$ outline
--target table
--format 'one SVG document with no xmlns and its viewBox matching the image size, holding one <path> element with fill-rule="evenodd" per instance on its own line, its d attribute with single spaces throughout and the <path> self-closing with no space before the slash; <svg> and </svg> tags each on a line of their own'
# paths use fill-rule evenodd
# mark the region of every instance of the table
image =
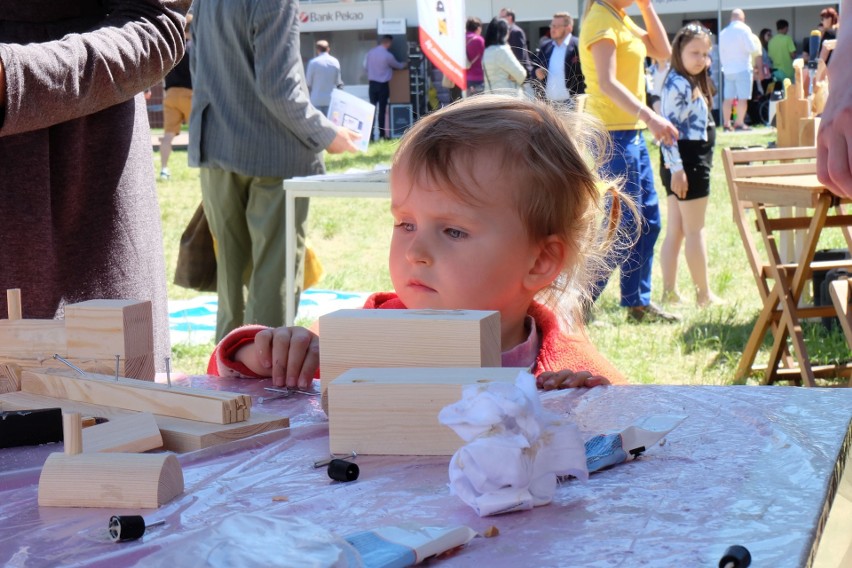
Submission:
<svg viewBox="0 0 852 568">
<path fill-rule="evenodd" d="M 493 539 L 476 538 L 456 555 L 432 566 L 715 566 L 726 547 L 738 543 L 750 549 L 754 566 L 793 567 L 807 566 L 817 551 L 851 440 L 852 390 L 733 386 L 626 386 L 564 391 L 543 395 L 546 408 L 571 417 L 586 435 L 623 427 L 650 413 L 689 415 L 661 444 L 650 449 L 639 459 L 592 475 L 588 482 L 571 481 L 560 485 L 552 504 L 529 511 L 483 518 L 447 491 L 449 457 L 359 456 L 360 478 L 352 483 L 333 482 L 311 463 L 328 453 L 328 428 L 314 399 L 278 399 L 262 404 L 264 411 L 290 414 L 293 427 L 179 456 L 186 483 L 185 493 L 157 510 L 133 510 L 38 508 L 37 483 L 40 466 L 53 447 L 13 448 L 0 453 L 0 565 L 37 567 L 67 565 L 146 566 L 149 555 L 168 553 L 174 566 L 198 566 L 202 559 L 189 555 L 188 542 L 208 534 L 224 520 L 249 511 L 262 514 L 272 523 L 277 519 L 304 518 L 342 536 L 385 525 L 445 526 L 466 525 L 480 532 L 493 524 L 501 533 Z M 111 514 L 143 514 L 149 523 L 163 518 L 167 524 L 152 529 L 140 540 L 115 545 L 104 537 Z M 260 394 L 269 381 L 192 379 L 192 384 Z M 248 530 L 244 539 L 258 547 L 275 546 Z"/>
<path fill-rule="evenodd" d="M 285 225 L 285 325 L 289 326 L 294 324 L 297 309 L 295 297 L 295 261 L 296 241 L 295 198 L 320 197 L 372 197 L 389 198 L 389 170 L 377 170 L 375 171 L 346 174 L 322 175 L 292 178 L 283 182 L 286 202 Z"/>
<path fill-rule="evenodd" d="M 807 308 L 799 305 L 807 279 L 818 264 L 814 262 L 814 256 L 821 233 L 825 227 L 839 227 L 843 232 L 847 247 L 852 248 L 852 236 L 849 228 L 852 223 L 852 216 L 845 215 L 839 201 L 819 182 L 815 173 L 793 175 L 759 176 L 734 179 L 739 200 L 752 203 L 757 217 L 757 227 L 766 248 L 768 260 L 768 275 L 774 282 L 773 288 L 764 299 L 764 305 L 744 351 L 736 376 L 744 376 L 750 368 L 767 332 L 777 321 L 773 343 L 763 383 L 770 383 L 781 378 L 788 379 L 800 373 L 803 385 L 815 387 L 815 370 L 810 361 L 804 339 L 801 324 L 801 317 L 835 315 L 833 306 Z M 804 237 L 797 262 L 791 265 L 784 263 L 776 243 L 774 232 L 789 229 L 803 229 Z M 775 206 L 813 209 L 813 215 L 771 219 L 766 208 Z M 790 369 L 786 360 L 787 337 L 791 340 L 798 369 Z M 833 206 L 837 206 L 835 215 L 828 215 Z M 779 369 L 782 363 L 788 368 Z"/>
</svg>

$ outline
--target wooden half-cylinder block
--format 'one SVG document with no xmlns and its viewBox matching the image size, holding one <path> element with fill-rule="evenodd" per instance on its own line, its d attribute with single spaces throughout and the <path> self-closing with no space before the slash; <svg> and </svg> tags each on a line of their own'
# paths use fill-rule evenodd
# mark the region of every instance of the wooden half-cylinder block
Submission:
<svg viewBox="0 0 852 568">
<path fill-rule="evenodd" d="M 250 417 L 251 396 L 236 393 L 180 387 L 172 387 L 152 382 L 90 374 L 85 377 L 64 375 L 57 371 L 37 372 L 33 370 L 27 370 L 22 373 L 21 388 L 23 392 L 144 412 L 212 423 L 225 424 L 244 421 Z"/>
<path fill-rule="evenodd" d="M 374 310 L 355 309 L 335 311 L 319 318 L 321 387 L 324 393 L 330 382 L 348 369 L 370 367 L 501 367 L 501 337 L 499 312 L 463 310 Z"/>
<path fill-rule="evenodd" d="M 44 464 L 39 481 L 38 502 L 40 506 L 65 507 L 133 508 L 156 508 L 184 492 L 184 483 L 182 469 L 175 455 L 170 453 L 141 454 L 127 453 L 84 453 L 70 456 L 59 453 L 52 453 Z"/>
<path fill-rule="evenodd" d="M 78 412 L 63 413 L 63 430 L 65 453 L 52 453 L 45 462 L 39 479 L 38 502 L 40 506 L 77 507 L 156 508 L 183 492 L 184 486 L 182 468 L 174 455 L 166 453 L 157 454 L 83 453 L 81 417 Z"/>
<path fill-rule="evenodd" d="M 438 421 L 438 414 L 445 406 L 461 400 L 463 386 L 496 382 L 514 383 L 519 373 L 526 369 L 516 368 L 358 368 L 348 370 L 329 384 L 329 432 L 331 453 L 348 453 L 354 450 L 359 454 L 398 455 L 451 455 L 465 443 L 453 430 Z"/>
<path fill-rule="evenodd" d="M 87 358 L 111 361 L 115 360 L 117 354 L 120 358 L 119 375 L 152 381 L 154 378 L 152 306 L 150 301 L 100 299 L 65 305 L 65 326 L 67 337 L 67 353 L 70 358 Z"/>
</svg>

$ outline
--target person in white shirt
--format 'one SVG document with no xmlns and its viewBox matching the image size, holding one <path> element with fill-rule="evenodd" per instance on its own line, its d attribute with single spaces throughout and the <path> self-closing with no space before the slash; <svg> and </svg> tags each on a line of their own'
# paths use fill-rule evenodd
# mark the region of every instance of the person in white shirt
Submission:
<svg viewBox="0 0 852 568">
<path fill-rule="evenodd" d="M 332 92 L 336 88 L 341 88 L 343 84 L 339 60 L 330 55 L 330 46 L 326 40 L 319 40 L 315 44 L 317 56 L 309 61 L 306 70 L 306 82 L 310 92 L 310 103 L 327 116 Z"/>
<path fill-rule="evenodd" d="M 763 52 L 758 38 L 745 23 L 745 16 L 742 9 L 733 9 L 730 18 L 730 24 L 722 30 L 719 36 L 719 55 L 724 81 L 723 93 L 722 122 L 726 131 L 751 129 L 744 122 L 748 102 L 751 98 L 753 75 L 753 54 Z M 737 101 L 737 119 L 732 127 L 731 118 L 734 99 Z"/>
</svg>

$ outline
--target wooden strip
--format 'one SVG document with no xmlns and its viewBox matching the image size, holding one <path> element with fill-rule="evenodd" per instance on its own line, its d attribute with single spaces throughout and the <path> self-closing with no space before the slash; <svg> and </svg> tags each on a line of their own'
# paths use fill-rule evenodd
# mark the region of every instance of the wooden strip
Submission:
<svg viewBox="0 0 852 568">
<path fill-rule="evenodd" d="M 148 454 L 120 454 L 100 453 L 69 456 L 54 452 L 49 456 L 42 469 L 38 490 L 38 502 L 40 506 L 119 508 L 156 508 L 183 492 L 184 484 L 182 469 L 176 457 L 171 453 Z"/>
<path fill-rule="evenodd" d="M 7 305 L 8 317 L 9 321 L 22 320 L 21 291 L 18 287 L 14 289 L 7 289 Z"/>
<path fill-rule="evenodd" d="M 141 388 L 129 384 L 132 380 L 107 380 L 91 377 L 70 377 L 53 373 L 28 370 L 23 372 L 21 388 L 24 392 L 73 400 L 188 419 L 222 424 L 226 423 L 225 402 L 217 398 L 193 394 L 189 396 L 185 394 L 155 383 L 140 382 Z"/>
<path fill-rule="evenodd" d="M 163 439 L 163 449 L 179 453 L 193 451 L 262 433 L 289 427 L 289 417 L 252 412 L 252 416 L 243 422 L 221 425 L 158 415 L 154 416 Z M 61 408 L 66 411 L 76 411 L 86 416 L 97 416 L 110 418 L 133 415 L 135 411 L 20 392 L 0 394 L 0 410 L 19 410 L 43 408 Z"/>
<path fill-rule="evenodd" d="M 109 453 L 120 452 L 139 453 L 158 448 L 163 447 L 163 439 L 153 414 L 145 412 L 111 418 L 106 422 L 86 428 L 82 431 L 83 453 L 95 453 L 100 452 Z"/>
<path fill-rule="evenodd" d="M 14 363 L 0 360 L 0 394 L 8 392 L 15 392 L 20 390 L 21 373 L 22 371 L 20 366 Z"/>
</svg>

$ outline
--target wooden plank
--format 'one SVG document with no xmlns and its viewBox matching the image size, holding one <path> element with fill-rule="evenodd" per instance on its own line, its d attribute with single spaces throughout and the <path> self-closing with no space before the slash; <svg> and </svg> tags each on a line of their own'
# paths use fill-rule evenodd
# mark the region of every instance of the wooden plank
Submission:
<svg viewBox="0 0 852 568">
<path fill-rule="evenodd" d="M 499 312 L 463 310 L 355 310 L 338 310 L 320 317 L 319 325 L 321 341 L 320 358 L 321 388 L 324 392 L 330 382 L 348 369 L 368 367 L 501 367 L 501 341 Z"/>
<path fill-rule="evenodd" d="M 56 353 L 63 356 L 67 354 L 65 326 L 63 320 L 30 320 L 25 319 L 16 321 L 0 320 L 0 356 L 41 356 L 48 357 Z"/>
<path fill-rule="evenodd" d="M 245 421 L 231 424 L 220 425 L 159 415 L 154 416 L 163 439 L 163 449 L 179 453 L 193 451 L 262 433 L 289 427 L 289 417 L 259 413 L 252 413 L 251 417 Z M 110 418 L 134 415 L 135 411 L 20 392 L 0 394 L 0 410 L 19 410 L 43 408 L 61 408 L 66 411 L 78 411 L 81 415 Z"/>
<path fill-rule="evenodd" d="M 359 454 L 398 455 L 451 455 L 465 443 L 450 428 L 439 423 L 438 414 L 442 408 L 461 399 L 463 386 L 493 382 L 514 383 L 521 368 L 359 368 L 348 370 L 329 384 L 329 433 L 331 454 L 348 453 L 354 450 Z"/>
<path fill-rule="evenodd" d="M 163 447 L 163 439 L 153 414 L 144 412 L 129 414 L 125 416 L 115 417 L 103 423 L 88 427 L 82 430 L 82 441 L 83 453 L 113 453 L 118 452 L 139 453 L 158 448 Z"/>
<path fill-rule="evenodd" d="M 22 373 L 21 391 L 30 393 L 133 410 L 221 424 L 228 424 L 227 407 L 228 401 L 239 395 L 217 391 L 209 391 L 198 389 L 171 388 L 165 385 L 122 378 L 116 379 L 97 375 L 89 375 L 85 377 L 63 375 L 53 371 L 41 372 L 27 370 Z"/>
<path fill-rule="evenodd" d="M 81 454 L 70 456 L 54 452 L 46 460 L 39 479 L 38 496 L 38 506 L 120 508 L 158 508 L 184 491 L 184 481 L 181 466 L 173 453 L 145 454 L 121 453 L 115 454 L 105 453 Z"/>
</svg>

